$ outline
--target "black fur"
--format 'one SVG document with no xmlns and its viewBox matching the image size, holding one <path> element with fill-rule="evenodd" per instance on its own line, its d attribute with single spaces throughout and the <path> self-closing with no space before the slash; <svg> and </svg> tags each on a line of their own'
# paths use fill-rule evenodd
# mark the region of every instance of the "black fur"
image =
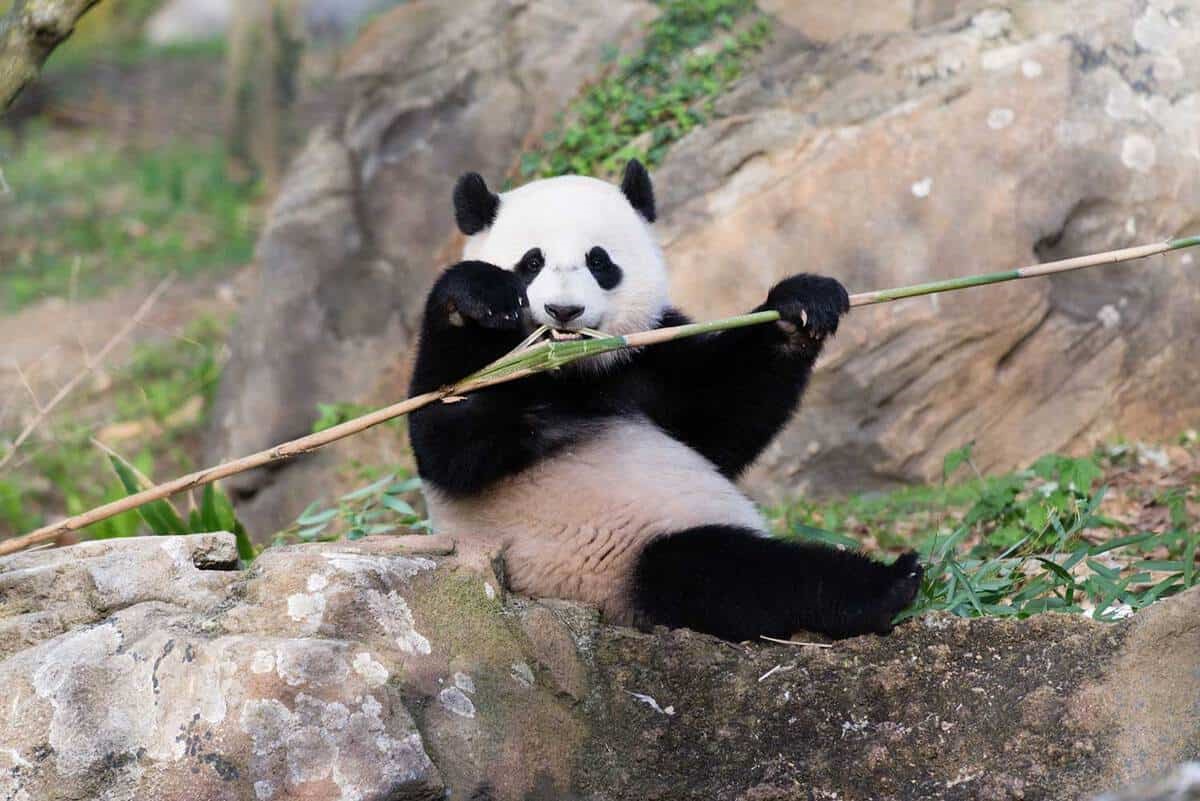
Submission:
<svg viewBox="0 0 1200 801">
<path fill-rule="evenodd" d="M 759 309 L 778 309 L 784 322 L 703 335 L 645 349 L 603 371 L 568 369 L 534 376 L 471 394 L 460 402 L 428 406 L 410 415 L 410 433 L 421 476 L 431 485 L 451 495 L 471 496 L 587 435 L 607 418 L 639 413 L 710 460 L 722 473 L 734 478 L 751 463 L 794 413 L 825 339 L 836 332 L 840 316 L 848 310 L 848 296 L 841 284 L 830 278 L 799 274 L 775 286 Z M 734 640 L 766 634 L 784 637 L 799 626 L 835 636 L 887 631 L 893 615 L 911 601 L 920 575 L 911 555 L 897 568 L 887 568 L 862 556 L 772 540 L 730 527 L 715 526 L 669 533 L 646 550 L 637 570 L 635 601 L 646 622 L 688 626 Z M 524 281 L 518 275 L 481 262 L 462 262 L 443 274 L 429 295 L 412 386 L 413 394 L 434 390 L 466 376 L 514 347 L 526 333 Z M 669 309 L 659 324 L 674 325 L 688 321 L 681 313 Z M 721 380 L 713 380 L 712 365 L 721 365 Z"/>
<path fill-rule="evenodd" d="M 763 635 L 786 639 L 799 628 L 838 637 L 891 632 L 893 617 L 913 601 L 923 573 L 913 552 L 900 557 L 893 565 L 884 565 L 858 553 L 767 538 L 755 532 L 728 526 L 707 526 L 675 533 L 651 543 L 643 552 L 634 575 L 634 602 L 648 624 L 693 628 L 733 641 L 756 639 Z"/>
<path fill-rule="evenodd" d="M 473 235 L 491 226 L 498 212 L 500 201 L 499 196 L 489 190 L 483 178 L 477 173 L 471 172 L 460 177 L 454 189 L 453 200 L 457 225 L 464 234 Z"/>
<path fill-rule="evenodd" d="M 600 287 L 607 291 L 614 289 L 619 285 L 623 277 L 623 273 L 620 267 L 614 263 L 608 253 L 604 248 L 597 246 L 590 249 L 585 258 L 586 265 Z"/>
<path fill-rule="evenodd" d="M 632 159 L 626 164 L 621 184 L 621 190 L 635 210 L 649 223 L 655 222 L 656 218 L 655 200 L 652 183 L 644 166 L 637 159 Z"/>
</svg>

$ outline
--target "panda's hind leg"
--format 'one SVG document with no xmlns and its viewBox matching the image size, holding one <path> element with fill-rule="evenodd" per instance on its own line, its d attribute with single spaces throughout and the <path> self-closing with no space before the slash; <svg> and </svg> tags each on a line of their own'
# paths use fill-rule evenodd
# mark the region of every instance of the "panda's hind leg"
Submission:
<svg viewBox="0 0 1200 801">
<path fill-rule="evenodd" d="M 634 572 L 631 599 L 638 617 L 647 624 L 690 628 L 733 641 L 754 640 L 763 635 L 784 638 L 802 629 L 837 637 L 890 632 L 894 616 L 914 600 L 923 574 L 915 553 L 909 552 L 888 566 L 858 553 L 768 538 L 753 530 L 723 525 L 708 525 L 669 534 L 650 543 L 640 555 Z"/>
</svg>

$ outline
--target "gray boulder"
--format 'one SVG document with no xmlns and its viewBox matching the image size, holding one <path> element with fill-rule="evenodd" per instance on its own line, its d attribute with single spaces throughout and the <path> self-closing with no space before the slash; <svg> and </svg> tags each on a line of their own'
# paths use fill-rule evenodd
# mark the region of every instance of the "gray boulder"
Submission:
<svg viewBox="0 0 1200 801">
<path fill-rule="evenodd" d="M 823 647 L 761 643 L 734 645 L 685 630 L 645 633 L 604 625 L 587 607 L 507 596 L 494 571 L 492 554 L 465 552 L 439 537 L 395 537 L 270 549 L 248 571 L 237 570 L 232 536 L 215 534 L 96 542 L 0 559 L 0 796 L 13 799 L 424 799 L 463 798 L 487 784 L 497 799 L 666 800 L 1082 798 L 1165 769 L 1200 752 L 1199 591 L 1169 599 L 1115 626 L 1055 614 L 1022 621 L 931 616 L 898 628 L 890 638 L 862 637 Z"/>
</svg>

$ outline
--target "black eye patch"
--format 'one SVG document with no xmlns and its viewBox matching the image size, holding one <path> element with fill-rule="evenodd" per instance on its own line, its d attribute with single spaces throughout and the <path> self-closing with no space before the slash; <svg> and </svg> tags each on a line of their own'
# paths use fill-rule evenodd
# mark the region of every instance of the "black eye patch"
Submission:
<svg viewBox="0 0 1200 801">
<path fill-rule="evenodd" d="M 527 282 L 531 281 L 541 270 L 544 266 L 545 262 L 541 249 L 536 247 L 527 251 L 518 262 L 515 268 L 515 272 Z"/>
<path fill-rule="evenodd" d="M 621 282 L 623 275 L 621 268 L 612 261 L 608 254 L 603 248 L 595 246 L 586 254 L 586 263 L 588 268 L 601 288 L 605 290 L 612 290 Z"/>
</svg>

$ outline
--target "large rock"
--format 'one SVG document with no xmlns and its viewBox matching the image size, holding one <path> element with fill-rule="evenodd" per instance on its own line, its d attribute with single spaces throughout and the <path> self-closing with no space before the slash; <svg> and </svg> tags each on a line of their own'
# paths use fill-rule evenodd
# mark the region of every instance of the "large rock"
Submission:
<svg viewBox="0 0 1200 801">
<path fill-rule="evenodd" d="M 774 280 L 801 269 L 833 273 L 856 291 L 1010 267 L 1200 231 L 1199 17 L 1184 4 L 1127 0 L 987 3 L 964 0 L 866 0 L 832 5 L 766 0 L 763 7 L 777 15 L 773 45 L 719 104 L 714 119 L 672 149 L 656 173 L 663 215 L 660 226 L 680 302 L 703 318 L 755 306 Z M 260 248 L 264 274 L 261 296 L 245 311 L 218 405 L 214 457 L 238 455 L 307 430 L 316 402 L 398 395 L 423 294 L 433 275 L 458 251 L 447 200 L 453 176 L 474 168 L 499 183 L 521 150 L 596 69 L 600 44 L 628 39 L 648 12 L 642 3 L 474 2 L 460 4 L 413 3 L 370 28 L 346 68 L 347 110 L 334 126 L 315 132 L 288 179 Z M 1009 468 L 1055 448 L 1081 450 L 1110 436 L 1172 437 L 1200 415 L 1196 312 L 1200 291 L 1191 253 L 1179 253 L 1136 264 L 856 310 L 825 358 L 803 412 L 751 475 L 752 487 L 766 497 L 808 488 L 860 489 L 935 476 L 945 452 L 974 438 L 980 468 Z M 324 467 L 289 468 L 245 509 L 259 527 L 277 526 L 318 492 Z M 259 474 L 240 486 L 247 497 L 272 479 Z"/>
<path fill-rule="evenodd" d="M 283 185 L 259 248 L 263 280 L 259 294 L 243 311 L 217 402 L 209 457 L 220 459 L 251 452 L 308 432 L 316 416 L 316 403 L 364 400 L 383 381 L 389 394 L 401 393 L 405 384 L 394 377 L 402 368 L 432 276 L 453 259 L 451 191 L 458 175 L 471 168 L 497 179 L 509 169 L 524 144 L 548 128 L 555 114 L 591 74 L 604 46 L 624 44 L 654 12 L 649 0 L 617 0 L 602 5 L 553 0 L 475 0 L 441 3 L 411 2 L 372 23 L 346 60 L 338 93 L 346 96 L 344 112 L 335 122 L 314 132 Z M 312 465 L 242 476 L 232 483 L 251 528 L 265 535 L 287 522 L 317 494 L 325 467 Z"/>
<path fill-rule="evenodd" d="M 486 783 L 498 799 L 671 799 L 1066 799 L 1082 797 L 1159 771 L 1200 754 L 1199 591 L 1167 600 L 1116 626 L 1051 614 L 1023 622 L 930 616 L 883 638 L 862 637 L 826 647 L 730 644 L 684 630 L 646 634 L 600 624 L 591 609 L 505 596 L 488 554 L 450 553 L 451 543 L 435 537 L 385 538 L 271 549 L 247 571 L 238 571 L 232 536 L 218 534 L 98 542 L 0 559 L 0 796 L 12 799 L 425 799 L 464 798 Z"/>
<path fill-rule="evenodd" d="M 774 280 L 800 269 L 833 273 L 854 291 L 882 288 L 1107 250 L 1200 231 L 1200 16 L 1172 3 L 1081 0 L 1077 2 L 965 3 L 913 4 L 911 19 L 932 25 L 914 31 L 881 23 L 882 8 L 908 5 L 861 1 L 825 17 L 801 4 L 776 4 L 801 31 L 782 27 L 766 64 L 722 101 L 719 119 L 675 147 L 656 176 L 663 190 L 664 234 L 678 298 L 702 316 L 725 314 L 754 305 Z M 776 490 L 799 486 L 856 488 L 935 476 L 945 452 L 973 439 L 980 468 L 1011 468 L 1052 449 L 1082 450 L 1114 435 L 1155 438 L 1174 437 L 1200 415 L 1196 255 L 1182 252 L 1140 263 L 856 310 L 827 354 L 803 413 L 758 467 L 756 485 Z M 816 45 L 836 29 L 845 37 Z"/>
</svg>

